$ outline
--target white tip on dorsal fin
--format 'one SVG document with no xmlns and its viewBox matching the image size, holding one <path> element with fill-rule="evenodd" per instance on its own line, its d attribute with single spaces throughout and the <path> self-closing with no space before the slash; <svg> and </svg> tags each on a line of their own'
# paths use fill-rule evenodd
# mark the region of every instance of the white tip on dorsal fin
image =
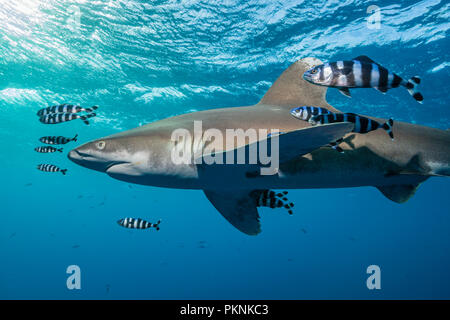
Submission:
<svg viewBox="0 0 450 320">
<path fill-rule="evenodd" d="M 314 58 L 305 58 L 297 61 L 290 66 L 280 76 L 269 89 L 258 104 L 269 105 L 286 106 L 290 107 L 307 105 L 326 108 L 333 112 L 339 112 L 327 103 L 326 98 L 327 87 L 319 86 L 309 83 L 303 79 L 303 73 L 315 66 L 323 64 L 321 60 Z"/>
</svg>

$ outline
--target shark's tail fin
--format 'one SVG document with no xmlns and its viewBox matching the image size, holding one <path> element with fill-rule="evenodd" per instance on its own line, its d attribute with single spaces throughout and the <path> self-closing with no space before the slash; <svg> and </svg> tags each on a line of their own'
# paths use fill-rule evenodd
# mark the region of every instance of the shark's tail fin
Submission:
<svg viewBox="0 0 450 320">
<path fill-rule="evenodd" d="M 394 123 L 393 119 L 389 119 L 387 122 L 382 125 L 382 128 L 387 131 L 387 132 L 392 140 L 394 140 L 394 136 L 392 130 L 392 129 Z"/>
<path fill-rule="evenodd" d="M 157 220 L 159 221 L 155 224 L 153 224 L 153 226 L 158 232 L 160 229 L 160 227 L 159 226 L 161 222 L 161 220 Z"/>
<path fill-rule="evenodd" d="M 420 77 L 416 76 L 415 76 L 411 78 L 406 82 L 405 86 L 408 91 L 413 97 L 416 101 L 422 104 L 423 102 L 423 98 L 422 94 L 418 91 L 417 87 L 420 83 L 421 81 Z"/>
<path fill-rule="evenodd" d="M 78 135 L 77 133 L 71 140 L 71 141 L 75 141 L 76 143 Z"/>
<path fill-rule="evenodd" d="M 66 175 L 67 169 L 63 169 L 61 170 L 60 170 L 63 175 Z"/>
</svg>

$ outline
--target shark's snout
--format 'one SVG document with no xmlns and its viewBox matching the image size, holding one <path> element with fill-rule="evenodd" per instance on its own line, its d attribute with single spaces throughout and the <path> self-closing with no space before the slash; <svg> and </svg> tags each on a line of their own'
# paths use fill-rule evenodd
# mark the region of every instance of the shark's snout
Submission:
<svg viewBox="0 0 450 320">
<path fill-rule="evenodd" d="M 86 168 L 98 171 L 105 172 L 110 165 L 110 161 L 97 156 L 91 152 L 89 152 L 89 149 L 84 146 L 71 150 L 68 154 L 68 158 L 75 163 Z"/>
<path fill-rule="evenodd" d="M 72 150 L 68 153 L 68 157 L 70 160 L 75 162 L 78 161 L 82 160 L 82 155 L 81 153 L 76 150 L 78 149 L 74 149 Z"/>
<path fill-rule="evenodd" d="M 78 164 L 79 164 L 79 162 L 83 160 L 83 158 L 81 154 L 75 149 L 72 149 L 68 154 L 68 158 L 72 161 Z"/>
</svg>

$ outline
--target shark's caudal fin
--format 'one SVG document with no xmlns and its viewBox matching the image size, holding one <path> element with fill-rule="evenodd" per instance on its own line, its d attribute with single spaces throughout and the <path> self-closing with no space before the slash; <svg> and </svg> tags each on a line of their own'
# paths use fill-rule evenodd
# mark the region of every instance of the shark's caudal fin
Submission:
<svg viewBox="0 0 450 320">
<path fill-rule="evenodd" d="M 333 112 L 339 112 L 337 110 L 328 104 L 325 98 L 327 90 L 327 87 L 318 86 L 307 82 L 303 78 L 303 73 L 316 65 L 322 64 L 321 60 L 314 58 L 304 58 L 294 63 L 286 69 L 269 89 L 261 100 L 257 105 L 272 105 L 292 107 L 297 106 L 308 105 L 326 108 Z"/>
</svg>

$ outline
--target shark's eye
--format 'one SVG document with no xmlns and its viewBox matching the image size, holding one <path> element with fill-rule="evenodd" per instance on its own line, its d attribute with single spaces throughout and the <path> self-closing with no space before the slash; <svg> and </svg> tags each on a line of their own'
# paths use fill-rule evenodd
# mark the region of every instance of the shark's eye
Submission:
<svg viewBox="0 0 450 320">
<path fill-rule="evenodd" d="M 100 141 L 96 143 L 96 147 L 100 150 L 103 150 L 105 148 L 106 144 L 106 142 L 104 141 Z"/>
</svg>

